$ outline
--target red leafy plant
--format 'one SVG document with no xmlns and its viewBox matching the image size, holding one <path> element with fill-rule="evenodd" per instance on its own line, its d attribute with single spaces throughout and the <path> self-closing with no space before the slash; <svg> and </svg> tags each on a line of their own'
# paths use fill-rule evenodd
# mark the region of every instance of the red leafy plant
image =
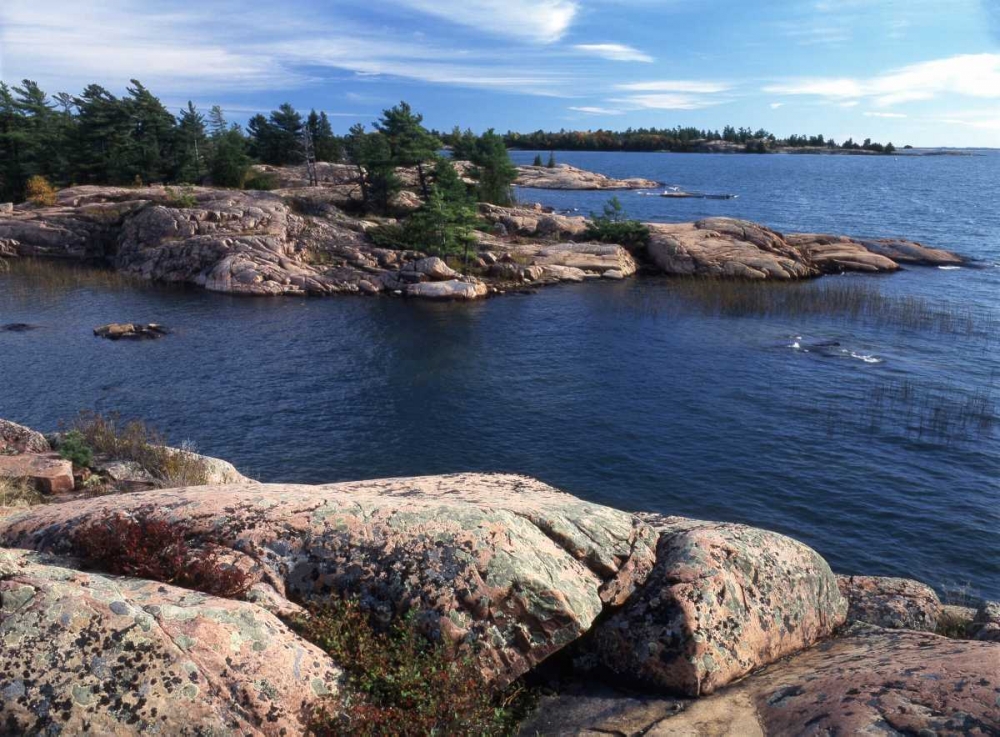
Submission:
<svg viewBox="0 0 1000 737">
<path fill-rule="evenodd" d="M 516 732 L 517 719 L 524 714 L 526 691 L 518 685 L 501 692 L 489 685 L 471 658 L 455 654 L 443 645 L 429 640 L 418 628 L 412 616 L 398 617 L 387 630 L 376 627 L 357 601 L 333 599 L 319 607 L 314 607 L 309 615 L 295 620 L 293 625 L 301 635 L 323 649 L 344 669 L 346 677 L 341 692 L 322 701 L 312 715 L 309 725 L 310 733 L 322 737 L 337 735 L 414 737 L 428 735 L 506 735 Z"/>
<path fill-rule="evenodd" d="M 130 517 L 123 514 L 109 512 L 77 529 L 71 536 L 72 551 L 88 567 L 113 574 L 159 581 L 226 598 L 243 598 L 252 583 L 252 578 L 245 571 L 222 562 L 217 546 L 192 547 L 188 543 L 184 525 L 144 516 Z"/>
</svg>

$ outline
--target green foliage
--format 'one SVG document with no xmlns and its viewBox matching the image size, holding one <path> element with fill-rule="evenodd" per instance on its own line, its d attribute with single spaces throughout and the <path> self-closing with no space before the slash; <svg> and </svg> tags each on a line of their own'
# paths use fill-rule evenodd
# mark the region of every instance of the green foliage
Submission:
<svg viewBox="0 0 1000 737">
<path fill-rule="evenodd" d="M 406 230 L 403 226 L 397 223 L 387 223 L 368 230 L 366 234 L 371 241 L 378 247 L 396 250 L 406 250 L 411 248 Z"/>
<path fill-rule="evenodd" d="M 271 191 L 278 188 L 279 183 L 276 177 L 270 173 L 262 172 L 253 172 L 245 179 L 244 189 L 259 191 Z"/>
<path fill-rule="evenodd" d="M 302 147 L 300 139 L 304 125 L 300 114 L 288 103 L 284 103 L 278 109 L 271 112 L 269 117 L 259 114 L 250 119 L 247 126 L 250 138 L 250 148 L 252 156 L 263 163 L 274 165 L 299 164 L 303 161 Z"/>
<path fill-rule="evenodd" d="M 585 237 L 595 240 L 622 245 L 631 250 L 639 250 L 646 247 L 649 241 L 650 233 L 648 227 L 641 222 L 629 219 L 619 199 L 615 196 L 611 198 L 605 206 L 601 215 L 592 214 Z"/>
<path fill-rule="evenodd" d="M 204 117 L 195 107 L 190 100 L 186 109 L 182 111 L 177 124 L 173 180 L 181 182 L 201 183 L 208 172 L 206 157 L 209 149 Z"/>
<path fill-rule="evenodd" d="M 198 202 L 192 186 L 183 186 L 180 190 L 176 190 L 170 187 L 165 188 L 167 199 L 165 203 L 167 207 L 182 209 L 197 207 Z"/>
<path fill-rule="evenodd" d="M 475 153 L 476 143 L 478 138 L 472 130 L 467 128 L 463 133 L 457 125 L 446 138 L 448 143 L 452 146 L 452 159 L 457 160 L 467 161 L 471 160 Z"/>
<path fill-rule="evenodd" d="M 348 161 L 357 167 L 364 205 L 366 209 L 386 214 L 389 210 L 392 197 L 401 190 L 401 184 L 395 171 L 390 144 L 386 136 L 380 132 L 368 133 L 363 125 L 357 124 L 351 128 L 345 143 L 345 149 Z"/>
<path fill-rule="evenodd" d="M 327 697 L 310 719 L 310 731 L 317 735 L 353 735 L 371 737 L 391 734 L 405 737 L 431 735 L 505 735 L 514 733 L 517 714 L 508 704 L 517 701 L 521 691 L 504 694 L 493 692 L 470 657 L 456 655 L 442 644 L 431 642 L 420 632 L 415 615 L 399 617 L 385 630 L 377 629 L 357 601 L 331 599 L 324 607 L 314 609 L 310 616 L 297 619 L 293 624 L 300 634 L 324 650 L 345 670 L 344 689 L 336 695 Z"/>
<path fill-rule="evenodd" d="M 463 253 L 467 264 L 469 247 L 474 240 L 473 233 L 477 221 L 476 206 L 449 160 L 440 159 L 435 166 L 433 185 L 425 202 L 409 219 L 404 228 L 407 242 L 414 248 L 443 258 L 449 255 Z"/>
<path fill-rule="evenodd" d="M 247 142 L 241 130 L 236 126 L 218 131 L 214 128 L 217 123 L 213 123 L 213 132 L 209 168 L 212 181 L 215 186 L 235 188 L 242 188 L 248 178 L 251 164 L 251 160 L 247 152 Z M 225 125 L 224 118 L 220 124 Z"/>
<path fill-rule="evenodd" d="M 518 174 L 517 169 L 511 162 L 503 138 L 490 129 L 478 139 L 471 160 L 474 165 L 474 175 L 478 180 L 478 201 L 507 206 L 513 203 L 513 184 Z"/>
<path fill-rule="evenodd" d="M 384 111 L 382 116 L 375 126 L 377 131 L 384 136 L 389 148 L 389 163 L 396 167 L 416 166 L 422 193 L 426 199 L 430 194 L 423 166 L 425 162 L 433 160 L 442 144 L 440 140 L 431 134 L 422 124 L 422 115 L 414 113 L 408 103 L 402 101 L 396 106 Z"/>
<path fill-rule="evenodd" d="M 532 165 L 536 167 L 542 167 L 543 163 L 542 158 L 540 154 L 536 154 L 534 158 L 533 163 Z"/>
<path fill-rule="evenodd" d="M 305 125 L 312 138 L 316 160 L 320 162 L 338 162 L 342 157 L 342 147 L 340 141 L 334 134 L 327 113 L 311 110 Z"/>
<path fill-rule="evenodd" d="M 550 154 L 546 167 L 552 169 L 556 167 L 556 161 L 554 151 L 550 151 Z"/>
<path fill-rule="evenodd" d="M 90 467 L 93 463 L 93 451 L 87 443 L 86 439 L 80 431 L 76 430 L 72 430 L 63 437 L 59 445 L 59 453 L 61 457 L 72 462 L 77 467 L 83 468 Z"/>
<path fill-rule="evenodd" d="M 46 179 L 39 175 L 33 175 L 28 181 L 26 185 L 25 192 L 26 199 L 33 204 L 40 207 L 50 207 L 56 204 L 56 191 Z"/>
</svg>

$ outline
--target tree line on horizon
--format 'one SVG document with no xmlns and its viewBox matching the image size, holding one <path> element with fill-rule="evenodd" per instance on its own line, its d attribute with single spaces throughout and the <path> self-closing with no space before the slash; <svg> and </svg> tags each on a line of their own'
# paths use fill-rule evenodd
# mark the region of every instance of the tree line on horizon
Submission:
<svg viewBox="0 0 1000 737">
<path fill-rule="evenodd" d="M 516 149 L 539 150 L 648 152 L 670 151 L 675 152 L 699 151 L 706 142 L 719 141 L 740 145 L 749 153 L 766 153 L 777 148 L 820 148 L 870 151 L 891 154 L 897 149 L 891 142 L 883 145 L 867 139 L 861 144 L 849 139 L 840 144 L 822 135 L 792 135 L 782 139 L 765 129 L 737 128 L 727 125 L 721 130 L 701 129 L 693 127 L 655 128 L 629 128 L 625 131 L 593 130 L 583 131 L 561 130 L 557 132 L 536 131 L 532 133 L 507 132 L 504 137 L 507 147 Z M 443 139 L 449 142 L 457 136 L 454 131 Z"/>
</svg>

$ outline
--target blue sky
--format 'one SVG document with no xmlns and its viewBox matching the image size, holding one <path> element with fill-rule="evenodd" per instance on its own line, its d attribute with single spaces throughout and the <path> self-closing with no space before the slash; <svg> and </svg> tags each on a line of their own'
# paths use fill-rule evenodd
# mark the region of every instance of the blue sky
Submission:
<svg viewBox="0 0 1000 737">
<path fill-rule="evenodd" d="M 425 115 L 427 125 L 523 130 L 690 125 L 719 128 L 728 123 L 766 128 L 780 134 L 821 132 L 841 140 L 849 136 L 917 145 L 1000 146 L 1000 0 L 770 0 L 765 3 L 725 0 L 305 0 L 292 4 L 246 0 L 0 0 L 0 77 L 9 82 L 35 78 L 48 92 L 78 92 L 91 81 L 121 93 L 131 76 L 140 79 L 174 109 L 191 99 L 204 108 L 218 102 L 238 121 L 284 102 L 326 110 L 340 132 L 356 121 L 371 122 L 381 110 L 404 98 Z"/>
</svg>

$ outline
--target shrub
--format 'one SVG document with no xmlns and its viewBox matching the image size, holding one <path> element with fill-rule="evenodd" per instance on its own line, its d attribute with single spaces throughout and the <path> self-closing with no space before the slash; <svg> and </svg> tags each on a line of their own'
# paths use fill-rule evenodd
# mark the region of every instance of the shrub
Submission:
<svg viewBox="0 0 1000 737">
<path fill-rule="evenodd" d="M 242 598 L 253 581 L 246 572 L 222 562 L 216 547 L 191 548 L 186 541 L 186 530 L 182 525 L 140 516 L 134 519 L 118 513 L 109 513 L 73 531 L 70 537 L 73 554 L 79 557 L 85 566 L 113 574 L 153 580 L 228 598 Z"/>
<path fill-rule="evenodd" d="M 346 677 L 343 691 L 326 699 L 311 716 L 310 729 L 316 735 L 357 735 L 362 737 L 378 735 L 501 735 L 513 732 L 515 713 L 509 706 L 523 693 L 518 689 L 505 699 L 489 687 L 470 658 L 453 656 L 442 644 L 430 642 L 418 629 L 412 616 L 399 617 L 385 632 L 376 629 L 358 603 L 352 600 L 333 600 L 323 607 L 314 609 L 310 616 L 297 619 L 292 624 L 302 635 L 326 651 L 345 671 Z"/>
<path fill-rule="evenodd" d="M 86 439 L 79 430 L 72 430 L 63 437 L 59 445 L 59 453 L 61 457 L 72 462 L 74 466 L 83 468 L 92 466 L 93 460 L 93 451 L 87 443 Z"/>
<path fill-rule="evenodd" d="M 137 419 L 124 423 L 116 413 L 106 416 L 96 413 L 81 413 L 71 429 L 79 432 L 94 453 L 108 456 L 116 460 L 135 462 L 163 487 L 197 486 L 207 484 L 208 470 L 206 462 L 189 451 L 169 448 L 161 435 Z"/>
<path fill-rule="evenodd" d="M 190 185 L 186 185 L 178 191 L 166 186 L 165 190 L 167 195 L 166 206 L 171 208 L 182 209 L 197 207 L 198 202 L 194 192 L 194 188 Z"/>
<path fill-rule="evenodd" d="M 244 184 L 244 189 L 248 190 L 269 191 L 277 189 L 279 184 L 277 179 L 273 174 L 257 172 L 249 175 Z"/>
<path fill-rule="evenodd" d="M 646 247 L 649 241 L 650 233 L 648 227 L 641 222 L 629 219 L 623 207 L 617 197 L 612 197 L 605 206 L 602 215 L 591 214 L 591 221 L 585 234 L 586 237 L 603 242 L 619 244 L 631 250 L 640 250 Z"/>
<path fill-rule="evenodd" d="M 29 178 L 26 185 L 26 199 L 35 205 L 41 207 L 50 207 L 56 205 L 56 191 L 48 181 L 42 176 L 36 175 Z"/>
<path fill-rule="evenodd" d="M 407 234 L 403 226 L 395 223 L 387 223 L 368 230 L 366 234 L 371 241 L 378 247 L 397 250 L 406 250 L 411 247 L 407 241 Z"/>
</svg>

